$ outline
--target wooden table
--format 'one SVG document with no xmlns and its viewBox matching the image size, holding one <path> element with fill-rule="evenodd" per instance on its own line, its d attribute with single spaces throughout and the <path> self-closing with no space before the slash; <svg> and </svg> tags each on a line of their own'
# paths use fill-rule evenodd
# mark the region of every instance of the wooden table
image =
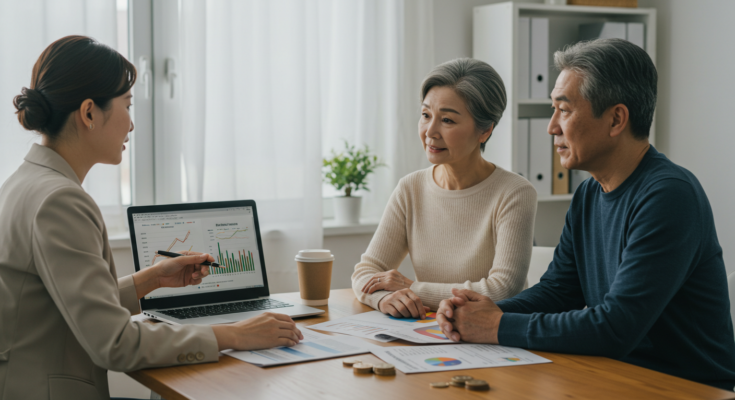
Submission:
<svg viewBox="0 0 735 400">
<path fill-rule="evenodd" d="M 490 382 L 491 390 L 484 392 L 472 392 L 459 388 L 431 389 L 429 382 L 447 381 L 458 372 L 449 371 L 406 375 L 397 370 L 397 376 L 356 375 L 337 359 L 308 362 L 277 367 L 261 368 L 227 356 L 221 356 L 218 363 L 201 364 L 135 371 L 127 374 L 168 400 L 189 399 L 346 399 L 444 399 L 450 398 L 531 399 L 735 399 L 735 393 L 726 391 L 603 357 L 571 355 L 534 351 L 534 353 L 553 361 L 554 363 L 469 370 L 462 372 Z M 356 300 L 351 289 L 332 290 L 329 307 L 321 307 L 328 312 L 318 317 L 296 319 L 297 324 L 301 327 L 372 310 Z M 293 303 L 300 302 L 298 292 L 272 296 Z M 382 346 L 412 345 L 402 341 L 388 343 L 372 342 Z M 362 359 L 378 362 L 377 358 L 370 354 L 358 356 Z"/>
</svg>

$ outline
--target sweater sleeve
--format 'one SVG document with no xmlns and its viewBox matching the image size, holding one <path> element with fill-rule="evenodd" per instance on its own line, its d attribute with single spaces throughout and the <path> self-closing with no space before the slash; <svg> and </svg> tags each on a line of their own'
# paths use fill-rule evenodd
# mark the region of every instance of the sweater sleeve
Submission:
<svg viewBox="0 0 735 400">
<path fill-rule="evenodd" d="M 455 288 L 472 290 L 487 296 L 496 301 L 512 297 L 521 292 L 526 285 L 528 272 L 533 244 L 533 235 L 537 202 L 537 194 L 534 188 L 525 181 L 524 184 L 514 187 L 501 200 L 493 221 L 494 225 L 487 228 L 495 232 L 496 241 L 495 246 L 495 255 L 487 277 L 476 282 L 452 283 L 414 282 L 410 289 L 421 297 L 423 303 L 433 309 L 437 309 L 442 300 L 452 297 L 451 289 Z"/>
<path fill-rule="evenodd" d="M 534 312 L 553 313 L 559 313 L 572 310 L 581 310 L 586 306 L 577 267 L 574 256 L 573 226 L 574 210 L 574 199 L 572 205 L 567 213 L 560 241 L 555 250 L 553 259 L 546 272 L 542 275 L 540 282 L 513 297 L 497 302 L 498 306 L 506 313 L 530 314 Z"/>
<path fill-rule="evenodd" d="M 689 276 L 696 257 L 702 231 L 701 212 L 703 205 L 699 203 L 689 183 L 674 179 L 666 179 L 653 184 L 642 196 L 629 223 L 627 244 L 622 251 L 618 270 L 602 303 L 585 309 L 554 313 L 537 312 L 530 314 L 506 312 L 501 319 L 498 336 L 501 345 L 548 351 L 622 358 L 635 349 Z M 548 273 L 544 277 L 552 281 L 557 277 Z M 539 305 L 542 297 L 538 296 L 532 304 Z M 556 302 L 552 296 L 546 296 L 547 301 Z M 508 304 L 501 305 L 504 311 L 509 310 Z M 583 242 L 579 237 L 576 243 Z"/>
<path fill-rule="evenodd" d="M 377 229 L 366 251 L 362 256 L 360 262 L 355 266 L 355 270 L 352 276 L 352 288 L 359 301 L 377 310 L 381 299 L 392 292 L 382 290 L 369 294 L 363 293 L 361 289 L 371 278 L 374 274 L 398 268 L 408 253 L 408 242 L 407 235 L 405 205 L 402 194 L 403 184 L 399 184 L 394 191 L 386 207 L 385 211 Z"/>
</svg>

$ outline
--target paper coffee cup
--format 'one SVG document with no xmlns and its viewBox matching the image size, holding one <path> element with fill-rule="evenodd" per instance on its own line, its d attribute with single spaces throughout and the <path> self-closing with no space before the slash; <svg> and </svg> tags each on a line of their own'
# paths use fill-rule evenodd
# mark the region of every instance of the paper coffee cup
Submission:
<svg viewBox="0 0 735 400">
<path fill-rule="evenodd" d="M 329 250 L 319 249 L 312 249 L 308 250 L 301 250 L 295 258 L 297 264 L 298 270 L 300 294 L 304 305 L 315 306 L 327 305 L 330 292 L 332 268 L 334 257 Z"/>
</svg>

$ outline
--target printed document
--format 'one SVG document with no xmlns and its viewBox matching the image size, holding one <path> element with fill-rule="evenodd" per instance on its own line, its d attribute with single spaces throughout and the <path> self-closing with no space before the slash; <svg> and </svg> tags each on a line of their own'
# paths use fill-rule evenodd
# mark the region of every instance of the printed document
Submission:
<svg viewBox="0 0 735 400">
<path fill-rule="evenodd" d="M 408 347 L 373 347 L 370 352 L 387 363 L 391 363 L 398 369 L 406 374 L 415 373 L 459 370 L 547 363 L 551 361 L 522 349 L 495 345 L 469 344 L 455 344 L 452 345 Z"/>
<path fill-rule="evenodd" d="M 330 336 L 307 330 L 302 330 L 305 339 L 293 347 L 280 347 L 263 350 L 245 351 L 226 350 L 221 353 L 261 367 L 281 365 L 360 354 L 368 353 L 373 345 L 358 339 L 341 336 Z"/>
<path fill-rule="evenodd" d="M 443 334 L 436 321 L 436 314 L 432 312 L 426 314 L 426 319 L 406 318 L 397 318 L 378 311 L 373 311 L 308 326 L 307 328 L 371 339 L 383 342 L 387 342 L 398 339 L 402 339 L 416 343 L 422 343 L 447 344 L 454 343 Z"/>
</svg>

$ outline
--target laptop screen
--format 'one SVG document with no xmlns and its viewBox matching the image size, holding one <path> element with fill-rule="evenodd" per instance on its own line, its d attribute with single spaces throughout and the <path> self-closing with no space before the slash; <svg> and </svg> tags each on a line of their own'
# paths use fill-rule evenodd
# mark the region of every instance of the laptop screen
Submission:
<svg viewBox="0 0 735 400">
<path fill-rule="evenodd" d="M 192 251 L 211 254 L 223 268 L 210 267 L 210 275 L 204 278 L 201 284 L 178 288 L 160 288 L 144 296 L 146 300 L 229 291 L 234 290 L 264 287 L 263 269 L 261 263 L 253 207 L 249 206 L 238 207 L 152 212 L 131 213 L 138 266 L 143 270 L 161 261 L 166 258 L 155 253 L 159 250 L 178 253 Z"/>
</svg>

